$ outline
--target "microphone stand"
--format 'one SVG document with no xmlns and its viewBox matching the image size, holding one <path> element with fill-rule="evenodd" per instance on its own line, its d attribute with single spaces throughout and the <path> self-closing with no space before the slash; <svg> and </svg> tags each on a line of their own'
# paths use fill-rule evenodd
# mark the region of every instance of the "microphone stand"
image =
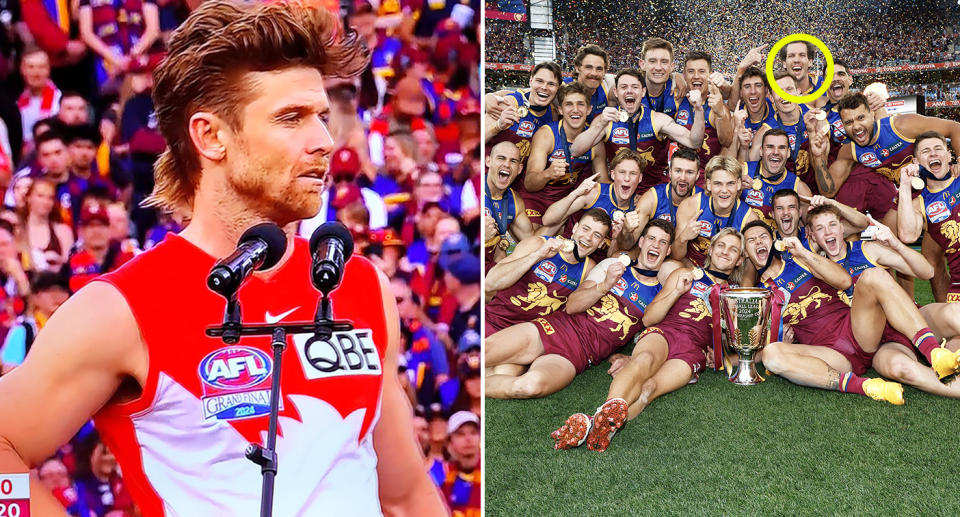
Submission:
<svg viewBox="0 0 960 517">
<path fill-rule="evenodd" d="M 273 361 L 274 369 L 272 374 L 269 421 L 266 447 L 253 443 L 248 445 L 244 453 L 247 458 L 261 467 L 261 472 L 263 476 L 261 498 L 261 517 L 271 517 L 273 512 L 273 502 L 275 479 L 278 467 L 278 458 L 276 452 L 276 441 L 280 394 L 282 355 L 286 347 L 287 335 L 292 334 L 312 334 L 316 340 L 329 340 L 333 333 L 353 330 L 352 320 L 334 320 L 332 316 L 332 304 L 328 293 L 321 293 L 313 322 L 297 322 L 286 324 L 252 324 L 244 326 L 241 319 L 241 308 L 235 294 L 228 298 L 223 325 L 208 327 L 205 332 L 208 337 L 220 337 L 226 344 L 236 344 L 242 336 L 253 336 L 268 335 L 272 336 Z"/>
</svg>

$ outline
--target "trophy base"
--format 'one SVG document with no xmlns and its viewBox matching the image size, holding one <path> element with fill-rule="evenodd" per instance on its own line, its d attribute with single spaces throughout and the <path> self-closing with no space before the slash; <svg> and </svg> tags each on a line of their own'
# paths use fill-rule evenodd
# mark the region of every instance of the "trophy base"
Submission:
<svg viewBox="0 0 960 517">
<path fill-rule="evenodd" d="M 755 385 L 766 381 L 756 370 L 755 363 L 752 357 L 748 359 L 741 356 L 734 368 L 729 377 L 730 382 L 739 385 Z"/>
</svg>

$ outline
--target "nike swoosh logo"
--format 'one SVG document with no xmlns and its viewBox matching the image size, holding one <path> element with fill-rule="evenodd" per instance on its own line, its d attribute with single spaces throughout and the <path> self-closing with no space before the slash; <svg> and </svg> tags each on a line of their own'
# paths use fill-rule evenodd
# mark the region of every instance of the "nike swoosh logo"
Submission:
<svg viewBox="0 0 960 517">
<path fill-rule="evenodd" d="M 266 311 L 265 316 L 266 323 L 271 325 L 276 323 L 282 320 L 289 315 L 301 307 L 298 306 L 283 313 L 276 316 L 272 316 L 269 311 Z"/>
</svg>

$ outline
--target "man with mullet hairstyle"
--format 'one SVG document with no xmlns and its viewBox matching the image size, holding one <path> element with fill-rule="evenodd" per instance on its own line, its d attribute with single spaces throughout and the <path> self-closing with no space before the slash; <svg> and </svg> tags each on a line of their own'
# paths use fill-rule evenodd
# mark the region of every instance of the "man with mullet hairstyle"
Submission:
<svg viewBox="0 0 960 517">
<path fill-rule="evenodd" d="M 366 68 L 368 56 L 354 33 L 347 37 L 333 13 L 291 2 L 271 3 L 208 0 L 192 13 L 170 39 L 168 57 L 157 67 L 154 95 L 159 127 L 168 145 L 155 167 L 156 185 L 148 204 L 190 217 L 188 226 L 115 271 L 91 281 L 60 308 L 39 333 L 26 361 L 0 381 L 0 472 L 25 472 L 53 454 L 91 418 L 122 469 L 125 483 L 144 517 L 183 515 L 255 515 L 261 502 L 262 470 L 244 456 L 249 443 L 261 443 L 267 433 L 271 375 L 276 373 L 269 336 L 247 337 L 234 346 L 206 336 L 204 329 L 223 320 L 225 300 L 206 287 L 206 277 L 218 259 L 233 252 L 242 233 L 255 224 L 269 222 L 287 230 L 287 251 L 271 269 L 254 273 L 237 295 L 249 320 L 312 321 L 320 294 L 307 281 L 312 263 L 307 242 L 294 236 L 294 223 L 319 213 L 334 142 L 327 128 L 329 105 L 323 80 L 327 76 L 353 77 Z M 347 332 L 364 347 L 363 365 L 350 370 L 322 371 L 307 353 L 306 335 L 290 338 L 282 375 L 276 451 L 279 461 L 273 509 L 275 515 L 446 515 L 443 502 L 423 467 L 423 457 L 413 436 L 413 412 L 397 376 L 401 341 L 397 306 L 386 277 L 364 258 L 354 255 L 344 266 L 342 286 L 331 295 L 336 318 L 352 320 L 357 330 Z M 31 510 L 34 515 L 63 515 L 63 508 L 40 483 L 31 483 Z"/>
</svg>

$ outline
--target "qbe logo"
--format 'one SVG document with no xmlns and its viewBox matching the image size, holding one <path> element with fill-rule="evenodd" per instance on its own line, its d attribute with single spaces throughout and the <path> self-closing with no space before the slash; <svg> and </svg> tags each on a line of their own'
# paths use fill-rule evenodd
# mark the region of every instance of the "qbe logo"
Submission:
<svg viewBox="0 0 960 517">
<path fill-rule="evenodd" d="M 293 337 L 305 378 L 309 380 L 346 376 L 377 376 L 382 374 L 381 361 L 370 329 L 356 329 L 349 331 L 335 332 L 326 340 L 311 336 L 299 335 Z"/>
</svg>

